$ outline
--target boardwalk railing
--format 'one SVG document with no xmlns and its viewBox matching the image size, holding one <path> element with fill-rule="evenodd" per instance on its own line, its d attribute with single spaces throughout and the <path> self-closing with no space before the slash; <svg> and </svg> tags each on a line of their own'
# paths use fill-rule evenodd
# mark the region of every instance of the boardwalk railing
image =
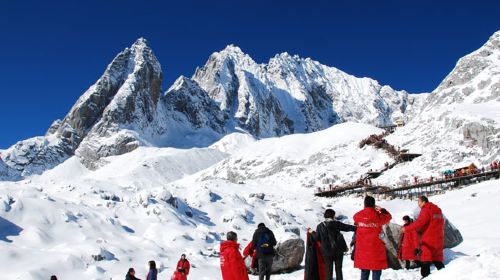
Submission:
<svg viewBox="0 0 500 280">
<path fill-rule="evenodd" d="M 420 182 L 420 183 L 406 185 L 394 188 L 390 188 L 386 186 L 376 185 L 368 185 L 360 183 L 357 183 L 345 186 L 317 190 L 319 191 L 315 193 L 315 196 L 322 197 L 331 197 L 356 194 L 361 195 L 368 193 L 383 197 L 384 198 L 393 198 L 412 199 L 417 198 L 422 195 L 431 195 L 441 193 L 447 190 L 453 189 L 487 180 L 496 179 L 500 179 L 500 169 L 493 170 L 479 173 L 442 179 L 434 179 Z"/>
<path fill-rule="evenodd" d="M 482 181 L 500 178 L 500 169 L 499 169 L 468 175 L 453 177 L 443 179 L 429 180 L 415 184 L 393 188 L 377 192 L 377 194 L 383 195 L 389 198 L 401 198 L 412 199 L 417 198 L 422 195 L 431 195 L 441 193 L 447 190 L 458 188 L 468 185 L 478 183 Z"/>
</svg>

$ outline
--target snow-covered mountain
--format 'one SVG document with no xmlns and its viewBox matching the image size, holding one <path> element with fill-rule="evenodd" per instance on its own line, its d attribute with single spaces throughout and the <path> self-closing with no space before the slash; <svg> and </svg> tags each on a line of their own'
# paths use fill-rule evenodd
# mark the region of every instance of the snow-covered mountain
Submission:
<svg viewBox="0 0 500 280">
<path fill-rule="evenodd" d="M 309 59 L 304 59 L 284 53 L 274 57 L 266 64 L 258 64 L 232 44 L 222 51 L 212 54 L 205 65 L 197 70 L 192 78 L 179 77 L 165 93 L 161 94 L 162 73 L 160 64 L 145 40 L 141 38 L 114 58 L 98 81 L 81 96 L 64 119 L 55 121 L 44 136 L 20 141 L 2 153 L 2 158 L 12 171 L 23 175 L 38 174 L 59 164 L 73 155 L 77 155 L 87 167 L 95 169 L 106 163 L 105 157 L 127 153 L 141 146 L 168 147 L 206 147 L 232 131 L 243 130 L 256 137 L 270 137 L 298 133 L 318 131 L 346 121 L 354 121 L 379 125 L 391 123 L 397 118 L 412 110 L 414 98 L 404 91 L 396 91 L 369 78 L 358 78 Z"/>
<path fill-rule="evenodd" d="M 192 78 L 180 77 L 163 94 L 160 88 L 162 77 L 160 64 L 145 40 L 141 38 L 115 58 L 98 81 L 79 99 L 63 120 L 54 122 L 45 135 L 22 141 L 0 153 L 0 269 L 7 279 L 42 280 L 53 274 L 65 279 L 122 279 L 127 268 L 135 267 L 141 279 L 145 272 L 144 264 L 151 259 L 157 260 L 161 279 L 170 277 L 179 255 L 185 252 L 193 265 L 190 278 L 205 280 L 220 279 L 218 247 L 226 231 L 236 230 L 243 246 L 249 241 L 257 223 L 265 221 L 281 241 L 299 232 L 302 239 L 306 229 L 320 222 L 325 208 L 332 207 L 345 222 L 352 223 L 352 215 L 363 206 L 359 197 L 319 198 L 313 196 L 316 187 L 354 181 L 371 169 L 377 169 L 392 160 L 386 153 L 369 146 L 358 148 L 362 138 L 383 132 L 374 125 L 391 123 L 395 118 L 403 117 L 408 123 L 386 138 L 390 143 L 423 154 L 411 162 L 399 164 L 373 181 L 388 186 L 413 176 L 437 175 L 444 169 L 473 162 L 480 165 L 499 158 L 500 134 L 499 79 L 500 67 L 500 32 L 496 32 L 480 49 L 459 60 L 455 68 L 433 93 L 412 95 L 383 86 L 368 78 L 357 78 L 309 59 L 280 54 L 265 64 L 257 64 L 234 45 L 211 55 L 206 65 L 198 69 Z M 497 264 L 500 260 L 497 215 L 491 208 L 500 197 L 497 179 L 432 197 L 464 236 L 463 244 L 445 252 L 446 269 L 433 273 L 429 279 L 499 279 Z M 393 222 L 398 223 L 401 216 L 414 213 L 415 202 L 396 199 L 376 202 L 393 213 Z M 388 270 L 382 273 L 386 279 L 421 279 L 418 271 Z M 347 278 L 359 278 L 359 272 L 346 257 L 343 270 Z M 272 277 L 277 280 L 303 279 L 303 269 Z"/>
<path fill-rule="evenodd" d="M 81 96 L 64 119 L 55 121 L 49 129 L 44 137 L 38 137 L 19 142 L 5 151 L 2 157 L 9 166 L 26 174 L 38 173 L 55 166 L 76 153 L 80 155 L 84 161 L 89 163 L 100 156 L 117 154 L 132 150 L 135 146 L 133 132 L 146 128 L 156 115 L 156 107 L 160 94 L 160 89 L 162 78 L 161 67 L 144 39 L 140 39 L 129 48 L 118 54 L 108 66 L 101 78 Z M 119 143 L 119 147 L 110 148 L 114 143 Z"/>
<path fill-rule="evenodd" d="M 238 47 L 230 45 L 222 51 L 212 54 L 205 65 L 197 70 L 193 78 L 218 104 L 228 117 L 234 120 L 238 126 L 259 137 L 278 136 L 293 133 L 300 133 L 317 131 L 345 121 L 355 121 L 379 125 L 392 124 L 393 120 L 407 111 L 409 97 L 407 92 L 394 90 L 388 86 L 383 86 L 373 79 L 355 77 L 332 67 L 325 66 L 309 58 L 305 59 L 284 53 L 275 56 L 266 64 L 258 64 Z"/>
</svg>

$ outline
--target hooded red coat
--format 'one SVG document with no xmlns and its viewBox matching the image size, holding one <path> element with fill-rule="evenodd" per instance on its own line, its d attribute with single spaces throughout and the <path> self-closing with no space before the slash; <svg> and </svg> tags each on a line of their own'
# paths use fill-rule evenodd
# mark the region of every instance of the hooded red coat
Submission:
<svg viewBox="0 0 500 280">
<path fill-rule="evenodd" d="M 220 244 L 220 257 L 222 277 L 223 280 L 248 280 L 248 273 L 242 257 L 239 251 L 240 245 L 234 241 L 226 241 Z"/>
<path fill-rule="evenodd" d="M 419 248 L 418 243 L 418 235 L 416 231 L 409 231 L 411 232 L 406 232 L 401 235 L 401 238 L 398 250 L 398 259 L 403 260 L 419 260 L 418 256 L 415 255 L 415 249 Z M 409 226 L 407 225 L 406 224 L 405 228 Z"/>
<path fill-rule="evenodd" d="M 385 209 L 381 209 L 378 211 L 371 207 L 367 207 L 354 215 L 353 219 L 358 228 L 356 232 L 356 241 L 354 257 L 354 267 L 357 268 L 369 270 L 381 270 L 387 268 L 388 266 L 387 262 L 386 249 L 384 242 L 379 238 L 382 231 L 382 226 L 388 223 L 392 217 L 390 213 Z"/>
<path fill-rule="evenodd" d="M 424 262 L 438 261 L 442 262 L 444 258 L 443 256 L 444 244 L 444 220 L 441 209 L 433 203 L 427 202 L 421 209 L 418 219 L 412 224 L 406 227 L 405 228 L 405 232 L 420 231 L 421 235 L 420 246 L 421 251 L 420 260 Z"/>
<path fill-rule="evenodd" d="M 187 275 L 189 274 L 190 268 L 190 264 L 188 260 L 186 259 L 183 263 L 182 260 L 179 260 L 177 264 L 176 270 L 173 275 L 171 279 L 172 280 L 187 280 Z M 179 272 L 179 268 L 180 268 L 184 269 L 184 273 Z"/>
</svg>

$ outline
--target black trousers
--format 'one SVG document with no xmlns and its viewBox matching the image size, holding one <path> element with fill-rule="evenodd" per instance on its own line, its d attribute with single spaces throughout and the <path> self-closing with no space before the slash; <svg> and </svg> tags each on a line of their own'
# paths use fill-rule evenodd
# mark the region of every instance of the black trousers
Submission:
<svg viewBox="0 0 500 280">
<path fill-rule="evenodd" d="M 405 260 L 405 268 L 408 270 L 412 268 L 411 265 L 411 261 L 407 260 Z M 422 266 L 420 264 L 420 261 L 414 261 L 414 262 L 416 266 L 414 268 Z"/>
<path fill-rule="evenodd" d="M 273 261 L 273 255 L 268 255 L 258 258 L 258 266 L 259 280 L 264 280 L 264 276 L 266 280 L 270 280 L 271 272 Z"/>
<path fill-rule="evenodd" d="M 333 277 L 333 269 L 335 265 L 336 280 L 343 280 L 342 264 L 343 262 L 343 255 L 338 255 L 340 256 L 326 256 L 324 257 L 326 273 L 327 280 L 331 280 Z"/>
<path fill-rule="evenodd" d="M 443 263 L 444 262 L 421 262 L 421 276 L 424 278 L 430 275 L 431 274 L 430 271 L 431 264 L 434 264 L 437 269 L 439 270 L 444 268 L 445 267 Z"/>
</svg>

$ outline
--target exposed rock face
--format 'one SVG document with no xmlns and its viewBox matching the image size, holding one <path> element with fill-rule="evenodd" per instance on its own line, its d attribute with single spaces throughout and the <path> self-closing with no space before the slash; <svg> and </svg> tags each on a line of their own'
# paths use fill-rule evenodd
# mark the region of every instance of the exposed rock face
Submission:
<svg viewBox="0 0 500 280">
<path fill-rule="evenodd" d="M 21 141 L 3 152 L 2 159 L 9 168 L 24 176 L 45 171 L 74 155 L 78 156 L 88 168 L 97 168 L 106 162 L 106 157 L 130 152 L 140 146 L 154 146 L 193 147 L 208 146 L 229 132 L 244 130 L 256 137 L 270 137 L 321 130 L 342 122 L 351 121 L 380 125 L 389 124 L 402 115 L 411 120 L 409 124 L 396 132 L 400 143 L 394 143 L 411 149 L 424 147 L 440 152 L 423 154 L 437 159 L 436 166 L 452 163 L 462 164 L 466 158 L 481 157 L 487 162 L 500 155 L 500 151 L 493 148 L 500 145 L 500 120 L 493 112 L 499 111 L 500 91 L 500 32 L 496 32 L 482 48 L 459 60 L 455 68 L 432 94 L 419 96 L 411 95 L 404 91 L 396 91 L 369 78 L 358 78 L 310 59 L 304 59 L 284 53 L 275 56 L 266 64 L 258 64 L 237 47 L 231 46 L 210 56 L 206 64 L 197 70 L 192 78 L 180 77 L 165 94 L 161 95 L 162 72 L 160 64 L 145 40 L 141 38 L 116 56 L 98 80 L 78 100 L 64 119 L 55 121 L 44 136 Z M 276 162 L 277 169 L 287 166 L 288 162 Z M 438 137 L 443 141 L 434 141 Z"/>
<path fill-rule="evenodd" d="M 389 87 L 379 85 L 376 81 L 366 78 L 356 78 L 332 67 L 328 67 L 310 59 L 304 59 L 284 53 L 276 56 L 270 60 L 268 64 L 257 64 L 237 47 L 229 46 L 222 51 L 211 55 L 204 67 L 198 69 L 192 78 L 218 102 L 221 109 L 241 127 L 259 137 L 276 136 L 299 132 L 310 132 L 320 130 L 345 121 L 358 121 L 376 124 L 385 124 L 392 123 L 393 119 L 406 111 L 408 106 L 408 94 L 403 91 L 395 91 Z"/>
<path fill-rule="evenodd" d="M 164 103 L 166 115 L 170 117 L 170 122 L 182 123 L 196 129 L 208 127 L 217 132 L 222 133 L 226 133 L 225 124 L 225 119 L 224 115 L 219 109 L 217 105 L 197 83 L 181 75 L 162 98 L 162 102 Z"/>
<path fill-rule="evenodd" d="M 447 219 L 445 219 L 445 223 L 444 228 L 445 226 L 444 233 L 445 233 L 444 240 L 444 247 L 447 248 L 453 248 L 457 246 L 463 242 L 463 238 L 459 230 Z"/>
<path fill-rule="evenodd" d="M 500 101 L 500 66 L 498 61 L 500 60 L 500 31 L 496 31 L 481 48 L 460 59 L 453 70 L 440 84 L 436 89 L 435 93 L 429 102 L 426 107 L 433 106 L 440 104 L 463 103 L 481 103 L 493 100 Z"/>
<path fill-rule="evenodd" d="M 496 31 L 482 47 L 459 60 L 453 70 L 431 94 L 426 95 L 425 100 L 417 100 L 417 104 L 421 102 L 421 109 L 413 113 L 414 118 L 404 127 L 398 130 L 386 139 L 393 144 L 424 154 L 413 162 L 423 168 L 419 172 L 422 176 L 431 175 L 434 170 L 453 168 L 473 163 L 478 166 L 487 165 L 500 156 L 500 149 L 496 148 L 500 145 L 500 116 L 496 112 L 500 112 L 500 31 Z M 383 175 L 379 180 L 384 180 Z"/>
<path fill-rule="evenodd" d="M 156 105 L 160 96 L 162 78 L 161 67 L 148 46 L 146 40 L 141 38 L 134 43 L 131 48 L 126 49 L 115 57 L 99 80 L 86 91 L 78 100 L 64 119 L 53 123 L 45 137 L 32 138 L 18 143 L 6 151 L 4 158 L 7 164 L 21 171 L 26 175 L 34 173 L 40 173 L 58 164 L 74 154 L 78 148 L 78 153 L 88 166 L 92 166 L 95 160 L 103 156 L 123 153 L 132 150 L 134 145 L 129 144 L 136 139 L 129 134 L 115 135 L 121 127 L 133 128 L 138 127 L 143 127 L 154 118 Z M 105 145 L 96 138 L 114 137 Z"/>
<path fill-rule="evenodd" d="M 76 151 L 76 155 L 82 158 L 82 162 L 89 167 L 98 167 L 100 158 L 130 152 L 139 146 L 143 135 L 154 134 L 155 131 L 146 131 L 153 122 L 156 116 L 156 111 L 161 89 L 162 75 L 161 66 L 144 39 L 139 39 L 128 49 L 119 54 L 108 69 L 112 69 L 93 87 L 102 92 L 99 96 L 113 94 L 112 99 L 106 98 L 99 99 L 98 109 L 104 108 L 100 118 L 92 127 Z M 103 88 L 100 82 L 104 78 L 112 82 L 104 85 L 111 85 L 110 90 Z M 88 96 L 96 96 L 95 90 Z M 76 108 L 82 108 L 77 103 Z M 82 119 L 80 114 L 77 119 Z M 88 119 L 90 123 L 94 119 Z"/>
<path fill-rule="evenodd" d="M 0 156 L 0 180 L 17 180 L 20 176 L 16 170 L 14 170 L 4 163 Z"/>
<path fill-rule="evenodd" d="M 393 269 L 400 269 L 404 267 L 404 263 L 398 259 L 397 252 L 398 254 L 398 249 L 401 233 L 401 226 L 393 223 L 390 223 L 383 227 L 384 235 L 384 242 L 386 246 L 387 254 L 387 258 L 388 266 Z"/>
<path fill-rule="evenodd" d="M 35 173 L 40 173 L 47 169 L 54 167 L 69 157 L 72 153 L 72 143 L 74 139 L 62 137 L 57 137 L 53 135 L 50 135 L 46 137 L 36 137 L 21 141 L 18 142 L 8 149 L 2 154 L 2 158 L 6 165 L 13 169 L 18 173 L 22 175 L 27 175 Z"/>
<path fill-rule="evenodd" d="M 99 80 L 86 91 L 78 100 L 64 119 L 55 121 L 48 130 L 44 137 L 38 137 L 19 142 L 4 152 L 2 156 L 6 164 L 24 175 L 42 172 L 55 166 L 73 155 L 77 155 L 87 167 L 94 169 L 106 163 L 105 157 L 127 153 L 142 145 L 167 146 L 187 146 L 206 145 L 221 137 L 220 135 L 225 132 L 225 119 L 215 102 L 197 84 L 182 76 L 165 95 L 161 96 L 161 85 L 163 76 L 160 64 L 154 55 L 146 40 L 141 38 L 115 57 Z M 198 135 L 203 135 L 190 142 L 183 139 L 182 135 Z"/>
<path fill-rule="evenodd" d="M 302 262 L 304 256 L 305 250 L 305 245 L 303 240 L 298 237 L 296 238 L 292 238 L 278 244 L 277 249 L 276 248 L 277 253 L 274 258 L 273 263 L 272 269 L 272 273 L 279 273 L 291 271 L 299 268 Z"/>
<path fill-rule="evenodd" d="M 302 262 L 304 256 L 305 250 L 305 245 L 303 240 L 298 237 L 294 237 L 279 243 L 276 248 L 277 253 L 274 257 L 273 261 L 272 272 L 274 274 L 288 272 L 295 270 L 299 268 Z M 251 258 L 249 257 L 245 259 L 245 263 L 250 272 L 252 271 L 250 267 L 251 265 Z"/>
<path fill-rule="evenodd" d="M 393 269 L 400 269 L 404 267 L 404 262 L 400 261 L 397 256 L 399 242 L 401 235 L 401 226 L 393 223 L 389 223 L 388 225 L 384 226 L 384 242 L 386 246 L 387 252 L 387 258 L 389 267 Z M 452 248 L 460 244 L 463 240 L 460 231 L 454 227 L 448 219 L 445 219 L 444 234 L 444 248 Z"/>
</svg>

